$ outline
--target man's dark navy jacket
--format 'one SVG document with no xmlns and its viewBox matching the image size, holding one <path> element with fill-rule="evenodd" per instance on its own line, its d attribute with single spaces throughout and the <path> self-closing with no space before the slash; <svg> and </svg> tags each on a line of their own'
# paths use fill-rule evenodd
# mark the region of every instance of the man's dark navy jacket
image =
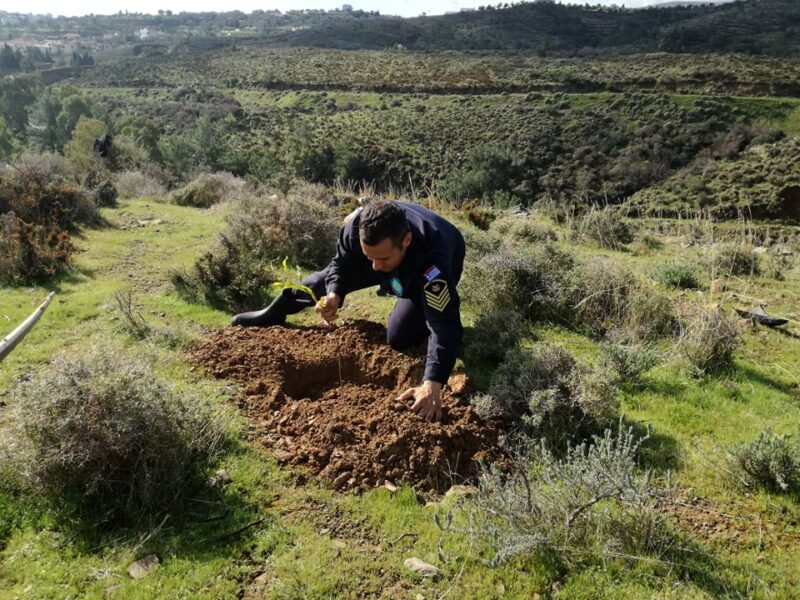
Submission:
<svg viewBox="0 0 800 600">
<path fill-rule="evenodd" d="M 445 384 L 454 366 L 457 351 L 463 336 L 463 330 L 460 318 L 460 301 L 456 288 L 462 272 L 465 252 L 464 239 L 456 227 L 434 212 L 416 204 L 397 202 L 406 214 L 412 236 L 412 241 L 400 266 L 394 272 L 377 274 L 381 287 L 398 297 L 411 300 L 417 309 L 422 311 L 429 330 L 427 359 L 424 379 Z M 362 251 L 359 238 L 360 212 L 347 222 L 340 233 L 335 256 L 326 270 L 325 284 L 327 293 L 336 293 L 342 300 L 348 291 L 362 287 L 359 280 L 367 276 L 374 281 L 376 274 L 371 267 L 371 262 Z"/>
</svg>

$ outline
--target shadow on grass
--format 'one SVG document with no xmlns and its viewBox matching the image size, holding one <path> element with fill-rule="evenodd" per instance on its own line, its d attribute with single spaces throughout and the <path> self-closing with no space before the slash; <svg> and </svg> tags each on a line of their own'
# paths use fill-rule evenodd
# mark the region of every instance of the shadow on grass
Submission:
<svg viewBox="0 0 800 600">
<path fill-rule="evenodd" d="M 682 466 L 680 443 L 673 437 L 653 430 L 649 432 L 649 437 L 642 443 L 640 457 L 643 468 L 666 471 L 667 470 L 679 470 Z M 648 435 L 648 429 L 646 425 L 640 422 L 623 419 L 623 426 L 632 428 L 635 436 L 641 439 Z"/>
<path fill-rule="evenodd" d="M 774 389 L 789 395 L 795 394 L 796 389 L 795 385 L 777 380 L 750 366 L 740 364 L 737 365 L 739 374 L 749 382 L 755 382 Z"/>
<path fill-rule="evenodd" d="M 774 328 L 774 331 L 785 337 L 792 338 L 790 339 L 800 340 L 800 334 L 795 333 L 795 332 L 778 328 Z"/>
<path fill-rule="evenodd" d="M 737 598 L 743 598 L 750 597 L 751 591 L 744 585 L 735 581 L 734 576 L 730 569 L 730 562 L 713 555 L 710 550 L 684 532 L 668 527 L 670 545 L 657 557 L 669 571 L 678 574 L 681 580 L 693 583 L 714 598 L 732 597 Z"/>
<path fill-rule="evenodd" d="M 150 554 L 193 560 L 235 556 L 251 545 L 257 532 L 275 527 L 276 516 L 266 512 L 272 501 L 250 501 L 241 486 L 233 481 L 223 484 L 202 484 L 192 489 L 181 503 L 169 508 L 140 515 L 135 522 L 109 522 L 85 507 L 77 497 L 44 498 L 7 485 L 0 487 L 0 543 L 0 551 L 6 546 L 15 530 L 56 531 L 61 535 L 60 548 L 71 547 L 78 555 L 99 557 L 110 549 L 131 554 L 131 560 Z M 228 455 L 228 459 L 243 455 L 248 451 L 243 442 L 236 441 Z"/>
<path fill-rule="evenodd" d="M 631 389 L 637 392 L 643 391 L 662 396 L 674 398 L 678 398 L 684 395 L 687 387 L 678 380 L 672 381 L 666 381 L 662 379 L 645 379 L 641 384 Z"/>
</svg>

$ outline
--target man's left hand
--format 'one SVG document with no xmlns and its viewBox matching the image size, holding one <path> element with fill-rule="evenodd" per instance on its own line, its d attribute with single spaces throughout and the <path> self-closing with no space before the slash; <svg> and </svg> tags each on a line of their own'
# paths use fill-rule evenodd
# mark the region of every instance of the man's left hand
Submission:
<svg viewBox="0 0 800 600">
<path fill-rule="evenodd" d="M 410 388 L 398 397 L 398 401 L 407 401 L 413 398 L 414 402 L 412 410 L 417 413 L 428 421 L 440 421 L 442 417 L 442 411 L 440 399 L 442 384 L 434 381 L 425 381 L 421 386 Z"/>
</svg>

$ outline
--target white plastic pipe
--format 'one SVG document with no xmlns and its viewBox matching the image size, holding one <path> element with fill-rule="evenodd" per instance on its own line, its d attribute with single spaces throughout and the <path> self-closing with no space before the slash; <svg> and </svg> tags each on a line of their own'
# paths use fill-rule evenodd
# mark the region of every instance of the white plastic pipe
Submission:
<svg viewBox="0 0 800 600">
<path fill-rule="evenodd" d="M 56 292 L 51 292 L 46 299 L 28 318 L 9 334 L 0 343 L 0 362 L 4 359 L 28 333 L 33 327 L 47 308 Z"/>
</svg>

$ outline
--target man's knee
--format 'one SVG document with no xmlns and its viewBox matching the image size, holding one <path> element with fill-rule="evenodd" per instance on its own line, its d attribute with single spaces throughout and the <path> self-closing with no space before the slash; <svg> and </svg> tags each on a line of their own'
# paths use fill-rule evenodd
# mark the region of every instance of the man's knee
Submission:
<svg viewBox="0 0 800 600">
<path fill-rule="evenodd" d="M 387 331 L 387 343 L 394 351 L 404 351 L 411 347 L 419 344 L 427 339 L 427 335 L 420 334 L 418 335 L 410 335 L 406 332 L 403 332 L 401 328 L 394 328 L 390 327 Z"/>
<path fill-rule="evenodd" d="M 401 334 L 397 331 L 390 328 L 387 331 L 387 343 L 392 349 L 396 351 L 400 351 L 404 350 L 408 347 L 407 342 Z"/>
</svg>

